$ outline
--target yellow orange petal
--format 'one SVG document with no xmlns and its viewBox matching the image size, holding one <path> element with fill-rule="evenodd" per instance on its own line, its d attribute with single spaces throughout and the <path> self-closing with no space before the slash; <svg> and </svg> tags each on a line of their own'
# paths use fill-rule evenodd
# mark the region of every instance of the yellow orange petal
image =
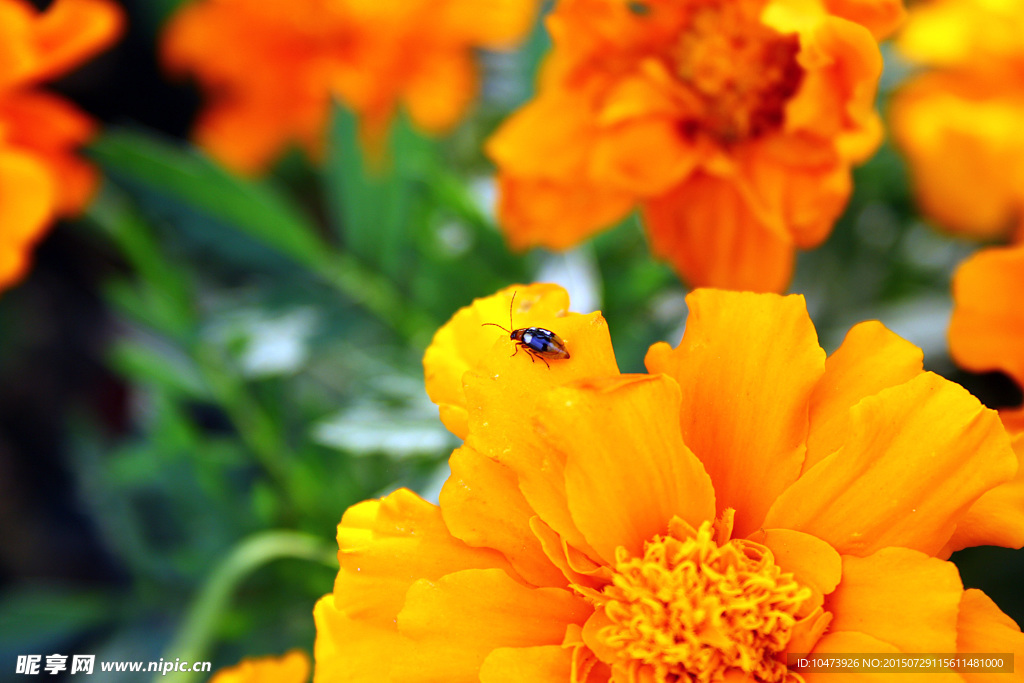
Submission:
<svg viewBox="0 0 1024 683">
<path fill-rule="evenodd" d="M 35 14 L 31 4 L 22 2 L 8 2 L 0 4 L 0 89 L 7 90 L 20 85 L 30 76 L 37 59 L 37 53 L 32 40 L 32 27 Z"/>
<path fill-rule="evenodd" d="M 826 6 L 830 12 L 861 24 L 870 29 L 875 37 L 879 39 L 887 37 L 900 26 L 906 17 L 906 11 L 903 5 L 903 0 L 826 0 Z"/>
<path fill-rule="evenodd" d="M 499 179 L 499 197 L 497 211 L 502 228 L 511 247 L 517 251 L 540 245 L 555 250 L 567 249 L 624 219 L 633 208 L 635 199 L 628 193 L 591 184 L 583 180 L 568 182 L 501 175 Z"/>
<path fill-rule="evenodd" d="M 827 630 L 832 618 L 831 614 L 819 607 L 794 625 L 792 636 L 787 647 L 787 653 L 800 654 L 811 652 Z"/>
<path fill-rule="evenodd" d="M 768 529 L 763 532 L 757 530 L 750 535 L 750 539 L 767 547 L 772 551 L 776 564 L 785 572 L 792 573 L 801 585 L 813 589 L 813 599 L 808 602 L 805 608 L 808 612 L 821 606 L 824 597 L 833 591 L 841 580 L 842 566 L 840 555 L 827 543 L 811 535 L 787 529 Z"/>
<path fill-rule="evenodd" d="M 124 14 L 117 4 L 109 0 L 57 0 L 39 17 L 34 30 L 34 37 L 39 54 L 39 59 L 34 76 L 40 80 L 48 79 L 63 73 L 110 46 L 123 32 L 125 24 Z"/>
<path fill-rule="evenodd" d="M 766 517 L 765 526 L 797 529 L 826 540 L 843 554 L 866 555 L 886 546 L 902 546 L 934 554 L 949 540 L 961 515 L 985 492 L 1014 476 L 1016 460 L 998 417 L 962 388 L 931 373 L 924 373 L 905 383 L 864 399 L 851 410 L 848 438 L 843 447 L 814 466 L 779 497 Z"/>
<path fill-rule="evenodd" d="M 915 78 L 898 91 L 890 104 L 889 121 L 895 142 L 909 162 L 916 198 L 923 212 L 946 229 L 969 237 L 989 239 L 1008 235 L 1024 202 L 1019 181 L 1024 143 L 1024 137 L 1018 124 L 1024 114 L 1024 104 L 1018 95 L 1005 92 L 1004 80 L 983 70 L 979 73 L 931 73 Z"/>
<path fill-rule="evenodd" d="M 492 0 L 483 6 L 471 1 L 442 3 L 435 11 L 443 13 L 439 23 L 443 30 L 455 36 L 461 36 L 471 45 L 498 49 L 509 48 L 522 39 L 530 30 L 538 8 L 536 0 Z"/>
<path fill-rule="evenodd" d="M 655 196 L 667 192 L 683 180 L 695 167 L 699 159 L 689 143 L 680 133 L 676 124 L 673 120 L 657 117 L 648 117 L 617 124 L 602 131 L 594 143 L 591 177 L 599 185 L 641 196 Z"/>
<path fill-rule="evenodd" d="M 667 532 L 671 518 L 679 517 L 696 527 L 715 518 L 715 498 L 710 479 L 701 463 L 684 444 L 679 434 L 680 390 L 675 381 L 666 376 L 626 375 L 615 379 L 587 381 L 552 390 L 540 405 L 535 419 L 546 447 L 561 453 L 565 460 L 565 486 L 569 509 L 576 526 L 607 564 L 614 564 L 616 549 L 623 546 L 633 555 L 642 555 L 645 542 Z"/>
<path fill-rule="evenodd" d="M 49 224 L 56 206 L 56 190 L 53 179 L 44 166 L 32 155 L 15 152 L 0 150 L 0 227 L 0 290 L 21 279 L 27 267 L 30 248 Z"/>
<path fill-rule="evenodd" d="M 272 102 L 268 105 L 243 99 L 211 103 L 199 116 L 193 133 L 197 143 L 215 158 L 233 170 L 242 174 L 253 175 L 265 169 L 285 145 L 298 135 L 292 123 L 284 118 L 285 110 L 279 110 Z"/>
<path fill-rule="evenodd" d="M 550 361 L 550 368 L 540 361 L 532 362 L 521 352 L 514 355 L 515 344 L 498 330 L 486 327 L 496 335 L 490 350 L 480 362 L 477 369 L 463 376 L 469 416 L 469 435 L 466 443 L 479 452 L 506 465 L 517 475 L 520 488 L 531 508 L 564 539 L 578 548 L 585 549 L 587 545 L 574 525 L 566 505 L 563 475 L 564 456 L 545 447 L 535 433 L 532 420 L 542 399 L 549 389 L 580 379 L 615 376 L 619 374 L 612 349 L 607 324 L 599 314 L 573 315 L 561 318 L 531 314 L 517 316 L 515 324 L 546 327 L 560 335 L 571 355 L 570 359 Z"/>
<path fill-rule="evenodd" d="M 1024 30 L 1024 14 L 1020 10 L 1020 5 L 1012 0 L 960 0 L 936 2 L 915 3 L 910 17 L 898 38 L 897 46 L 904 55 L 913 61 L 936 66 L 954 66 L 973 61 L 989 64 L 1022 55 L 1020 36 Z"/>
<path fill-rule="evenodd" d="M 495 550 L 470 547 L 451 535 L 445 525 L 439 508 L 402 489 L 378 501 L 366 501 L 347 510 L 338 529 L 339 556 L 340 569 L 334 585 L 335 609 L 343 615 L 370 624 L 385 626 L 392 622 L 403 604 L 406 592 L 415 581 L 422 579 L 435 580 L 448 573 L 469 568 L 496 568 L 500 571 L 514 572 L 503 556 Z"/>
<path fill-rule="evenodd" d="M 0 105 L 0 119 L 8 128 L 7 140 L 14 147 L 30 153 L 40 162 L 46 165 L 56 182 L 58 197 L 57 211 L 63 215 L 75 215 L 86 206 L 96 186 L 97 174 L 93 167 L 75 154 L 76 148 L 89 141 L 95 133 L 96 125 L 90 118 L 69 102 L 59 97 L 44 92 L 24 91 L 5 95 Z"/>
<path fill-rule="evenodd" d="M 308 655 L 300 650 L 293 650 L 277 658 L 272 656 L 245 659 L 237 665 L 219 670 L 208 683 L 305 683 L 309 680 L 311 665 Z"/>
<path fill-rule="evenodd" d="M 464 374 L 478 366 L 485 357 L 494 353 L 495 341 L 502 333 L 500 329 L 486 324 L 505 326 L 512 325 L 511 329 L 540 325 L 534 321 L 542 319 L 557 328 L 550 320 L 568 315 L 569 295 L 559 286 L 546 284 L 512 285 L 491 296 L 477 299 L 471 304 L 461 309 L 436 333 L 423 358 L 427 394 L 441 409 L 441 418 L 445 425 L 460 438 L 465 438 L 468 432 L 465 397 L 462 385 Z M 514 303 L 517 309 L 510 310 Z"/>
<path fill-rule="evenodd" d="M 757 291 L 785 291 L 791 278 L 794 261 L 795 245 L 789 240 L 774 233 L 760 221 L 732 181 L 697 172 L 669 193 L 643 203 L 643 214 L 653 253 L 657 257 L 669 261 L 678 274 L 693 287 L 708 286 Z"/>
<path fill-rule="evenodd" d="M 566 580 L 558 568 L 548 560 L 536 535 L 531 531 L 530 520 L 535 514 L 519 490 L 516 476 L 509 468 L 467 447 L 462 447 L 454 452 L 449 460 L 452 474 L 440 492 L 440 505 L 445 522 L 452 534 L 470 546 L 492 548 L 502 552 L 519 574 L 534 586 L 566 586 Z"/>
<path fill-rule="evenodd" d="M 538 179 L 559 179 L 578 174 L 586 168 L 588 157 L 588 141 L 597 131 L 591 113 L 578 98 L 559 94 L 554 96 L 535 99 L 509 117 L 486 143 L 485 152 L 502 170 L 502 175 L 520 178 Z"/>
<path fill-rule="evenodd" d="M 446 132 L 461 119 L 477 92 L 477 77 L 475 65 L 470 52 L 460 47 L 422 56 L 416 68 L 409 76 L 403 94 L 404 102 L 414 123 L 422 129 L 433 134 Z"/>
<path fill-rule="evenodd" d="M 1020 666 L 1024 659 L 1024 635 L 1017 624 L 1000 610 L 996 604 L 979 589 L 969 589 L 964 592 L 960 605 L 957 640 L 957 651 L 963 653 L 1013 653 L 1015 661 L 1013 674 L 987 674 L 966 672 L 961 675 L 967 683 L 996 683 L 1003 680 L 1008 683 L 1024 681 L 1024 667 Z"/>
<path fill-rule="evenodd" d="M 1018 458 L 1018 469 L 1013 479 L 992 489 L 981 496 L 958 521 L 956 531 L 948 543 L 944 552 L 952 552 L 963 548 L 984 545 L 993 545 L 1015 548 L 1024 547 L 1024 432 L 1014 438 L 1012 443 Z"/>
<path fill-rule="evenodd" d="M 712 478 L 719 513 L 728 507 L 736 510 L 736 534 L 744 537 L 762 525 L 765 514 L 778 495 L 798 476 L 805 452 L 810 394 L 824 371 L 825 354 L 819 346 L 803 297 L 699 290 L 686 297 L 690 312 L 684 337 L 676 350 L 663 343 L 652 346 L 645 361 L 650 373 L 664 372 L 676 379 L 683 391 L 680 418 L 684 443 L 698 456 Z"/>
<path fill-rule="evenodd" d="M 826 16 L 811 29 L 801 33 L 801 50 L 798 59 L 806 72 L 799 91 L 786 105 L 786 131 L 791 132 L 806 132 L 827 138 L 838 135 L 838 148 L 851 162 L 865 161 L 881 141 L 881 129 L 874 107 L 874 98 L 882 67 L 882 59 L 877 43 L 865 28 L 839 18 Z"/>
<path fill-rule="evenodd" d="M 923 371 L 923 354 L 920 349 L 891 332 L 877 321 L 868 321 L 852 327 L 843 343 L 826 361 L 824 374 L 812 394 L 810 412 L 810 430 L 808 438 L 808 453 L 804 465 L 805 471 L 839 448 L 849 438 L 849 410 L 863 398 L 877 393 L 883 389 L 908 381 Z"/>
<path fill-rule="evenodd" d="M 963 587 L 955 565 L 906 548 L 886 548 L 866 557 L 843 556 L 843 576 L 840 585 L 826 600 L 826 609 L 833 614 L 832 631 L 855 631 L 878 639 L 908 653 L 956 653 L 957 621 Z"/>
<path fill-rule="evenodd" d="M 389 680 L 388 671 L 396 658 L 405 656 L 411 646 L 398 632 L 393 620 L 386 625 L 350 618 L 337 608 L 335 595 L 329 594 L 319 600 L 313 611 L 317 634 L 314 649 L 315 665 L 314 683 L 376 683 Z"/>
<path fill-rule="evenodd" d="M 738 187 L 754 213 L 763 224 L 783 237 L 789 237 L 797 247 L 805 249 L 818 246 L 831 232 L 833 225 L 844 209 L 852 190 L 852 182 L 848 165 L 831 147 L 810 136 L 778 135 L 763 141 L 744 156 L 743 175 Z"/>
<path fill-rule="evenodd" d="M 598 563 L 576 548 L 570 545 L 539 517 L 535 516 L 530 521 L 530 528 L 538 539 L 545 554 L 551 563 L 561 571 L 570 584 L 580 587 L 598 589 L 611 581 L 611 570 L 606 566 Z M 596 551 L 592 551 L 596 556 Z"/>
<path fill-rule="evenodd" d="M 590 604 L 568 591 L 556 588 L 529 588 L 515 581 L 502 571 L 472 569 L 449 574 L 436 581 L 421 580 L 414 584 L 407 594 L 405 605 L 398 617 L 399 632 L 417 645 L 423 656 L 398 662 L 393 674 L 396 679 L 411 683 L 441 681 L 473 683 L 478 682 L 481 665 L 493 650 L 500 647 L 518 648 L 561 644 L 568 624 L 583 624 L 592 611 Z"/>
<path fill-rule="evenodd" d="M 486 657 L 480 672 L 480 683 L 519 683 L 526 681 L 541 683 L 565 683 L 571 680 L 572 668 L 572 651 L 559 645 L 549 645 L 526 648 L 497 648 Z"/>
<path fill-rule="evenodd" d="M 1021 294 L 1024 290 L 1024 244 L 1012 247 L 987 249 L 975 254 L 960 266 L 953 278 L 954 309 L 949 330 L 950 350 L 955 362 L 972 371 L 1002 370 L 1024 386 L 1024 309 L 1021 305 Z"/>
</svg>

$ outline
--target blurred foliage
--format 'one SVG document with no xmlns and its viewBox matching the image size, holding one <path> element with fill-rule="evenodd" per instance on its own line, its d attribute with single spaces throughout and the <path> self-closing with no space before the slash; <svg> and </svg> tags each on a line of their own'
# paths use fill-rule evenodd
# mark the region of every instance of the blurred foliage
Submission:
<svg viewBox="0 0 1024 683">
<path fill-rule="evenodd" d="M 540 26 L 525 49 L 512 56 L 487 56 L 491 74 L 479 114 L 444 141 L 425 138 L 399 119 L 384 153 L 367 158 L 359 145 L 353 115 L 339 107 L 334 111 L 327 157 L 319 169 L 292 153 L 263 181 L 235 177 L 194 149 L 141 128 L 110 128 L 89 149 L 108 180 L 83 222 L 121 268 L 104 285 L 104 299 L 115 321 L 105 362 L 128 386 L 129 434 L 113 436 L 86 416 L 74 416 L 71 466 L 82 507 L 127 578 L 118 587 L 22 586 L 0 598 L 0 650 L 6 660 L 24 652 L 95 652 L 100 659 L 212 658 L 220 666 L 246 655 L 312 647 L 312 603 L 330 588 L 334 575 L 334 529 L 347 505 L 404 486 L 435 497 L 446 474 L 445 460 L 454 445 L 422 391 L 421 354 L 435 329 L 459 307 L 511 283 L 555 276 L 568 286 L 578 307 L 604 310 L 622 371 L 642 371 L 645 350 L 657 340 L 678 342 L 685 319 L 685 290 L 666 265 L 651 261 L 637 216 L 567 255 L 509 253 L 490 215 L 490 185 L 480 143 L 501 117 L 526 98 L 547 39 Z M 888 145 L 857 172 L 854 198 L 825 246 L 801 255 L 792 291 L 804 293 L 826 349 L 833 350 L 852 323 L 875 317 L 925 349 L 928 366 L 961 381 L 995 404 L 1014 400 L 954 370 L 944 351 L 951 270 L 978 245 L 957 242 L 935 232 L 918 219 L 899 155 Z M 980 549 L 962 555 L 967 584 L 984 588 L 1020 622 L 1024 603 L 1012 575 L 1023 567 L 1020 552 Z"/>
</svg>

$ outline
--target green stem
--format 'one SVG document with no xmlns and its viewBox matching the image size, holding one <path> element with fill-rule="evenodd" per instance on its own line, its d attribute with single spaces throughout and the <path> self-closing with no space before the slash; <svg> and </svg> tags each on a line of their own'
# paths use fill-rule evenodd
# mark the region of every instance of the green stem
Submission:
<svg viewBox="0 0 1024 683">
<path fill-rule="evenodd" d="M 242 541 L 213 571 L 191 604 L 175 637 L 165 651 L 164 661 L 179 659 L 190 664 L 208 659 L 212 644 L 214 631 L 220 617 L 228 607 L 237 588 L 254 571 L 274 560 L 285 558 L 296 558 L 324 564 L 333 568 L 337 567 L 334 549 L 318 537 L 293 531 L 280 530 L 260 532 Z M 189 683 L 198 679 L 200 673 L 186 672 L 172 672 L 166 675 L 158 674 L 153 679 L 154 683 Z"/>
</svg>

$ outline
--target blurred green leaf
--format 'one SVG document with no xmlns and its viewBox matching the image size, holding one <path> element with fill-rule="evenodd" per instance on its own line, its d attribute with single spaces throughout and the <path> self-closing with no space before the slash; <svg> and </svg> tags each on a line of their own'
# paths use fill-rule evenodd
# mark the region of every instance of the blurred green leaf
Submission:
<svg viewBox="0 0 1024 683">
<path fill-rule="evenodd" d="M 402 275 L 403 257 L 408 249 L 412 218 L 422 195 L 414 181 L 425 174 L 433 154 L 433 144 L 415 132 L 403 116 L 392 126 L 390 139 L 384 149 L 367 152 L 359 138 L 358 120 L 350 110 L 336 105 L 333 110 L 327 162 L 323 176 L 327 207 L 332 223 L 346 250 L 395 279 Z"/>
<path fill-rule="evenodd" d="M 210 398 L 196 369 L 187 358 L 179 354 L 163 353 L 149 346 L 129 341 L 121 341 L 116 343 L 110 353 L 109 358 L 112 367 L 123 375 L 140 384 L 153 384 L 186 398 L 201 400 Z"/>
<path fill-rule="evenodd" d="M 0 597 L 0 658 L 5 662 L 13 662 L 17 655 L 55 652 L 67 647 L 70 641 L 81 636 L 83 632 L 101 626 L 113 618 L 117 614 L 110 596 L 96 591 L 56 585 L 50 586 L 41 585 L 19 588 Z"/>
<path fill-rule="evenodd" d="M 128 184 L 141 184 L 235 227 L 262 243 L 306 264 L 319 264 L 324 252 L 324 245 L 317 235 L 315 226 L 303 213 L 267 184 L 235 176 L 206 157 L 194 151 L 184 151 L 154 136 L 132 131 L 115 129 L 107 132 L 90 145 L 90 153 L 109 174 Z"/>
</svg>

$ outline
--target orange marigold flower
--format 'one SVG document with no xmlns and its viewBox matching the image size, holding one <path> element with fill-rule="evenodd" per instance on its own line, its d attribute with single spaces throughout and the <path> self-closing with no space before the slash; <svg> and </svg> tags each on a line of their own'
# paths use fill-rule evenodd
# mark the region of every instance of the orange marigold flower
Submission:
<svg viewBox="0 0 1024 683">
<path fill-rule="evenodd" d="M 649 375 L 620 375 L 601 314 L 569 315 L 565 293 L 548 285 L 512 287 L 462 310 L 437 335 L 425 361 L 429 389 L 466 443 L 451 455 L 452 473 L 435 507 L 406 490 L 350 507 L 338 528 L 340 570 L 333 591 L 317 604 L 316 681 L 607 683 L 611 681 L 814 681 L 816 675 L 787 666 L 787 652 L 913 652 L 1024 651 L 1024 635 L 982 592 L 964 589 L 955 566 L 942 558 L 958 547 L 993 542 L 1024 545 L 1021 497 L 992 500 L 1016 474 L 1019 465 L 997 416 L 960 387 L 922 369 L 922 352 L 874 321 L 854 327 L 839 350 L 825 358 L 801 297 L 699 290 L 688 297 L 690 317 L 680 346 L 654 345 L 646 358 Z M 513 354 L 515 340 L 489 327 L 490 341 L 476 337 L 482 321 L 503 323 L 515 291 L 514 327 L 546 327 L 563 337 L 572 358 L 544 365 Z"/>
<path fill-rule="evenodd" d="M 359 114 L 369 142 L 378 142 L 399 105 L 406 107 L 414 123 L 431 134 L 448 130 L 462 117 L 478 89 L 473 50 L 507 48 L 526 36 L 536 11 L 538 0 L 495 0 L 484 3 L 469 0 L 196 0 L 178 12 L 164 31 L 163 60 L 171 71 L 193 73 L 210 98 L 194 132 L 198 142 L 219 160 L 241 172 L 254 173 L 264 170 L 288 144 L 299 143 L 314 159 L 321 155 L 332 96 L 338 95 Z"/>
<path fill-rule="evenodd" d="M 982 239 L 1009 235 L 1013 229 L 1024 231 L 1024 132 L 1019 122 L 1024 119 L 1024 4 L 1011 0 L 936 0 L 914 6 L 897 46 L 910 59 L 935 69 L 907 82 L 893 99 L 889 115 L 894 138 L 910 164 L 918 201 L 923 211 L 947 230 Z"/>
<path fill-rule="evenodd" d="M 272 656 L 246 659 L 234 666 L 219 670 L 208 683 L 306 683 L 310 678 L 311 666 L 308 655 L 300 650 L 293 650 L 280 657 Z"/>
<path fill-rule="evenodd" d="M 0 290 L 19 280 L 28 268 L 29 250 L 56 216 L 76 214 L 87 204 L 97 182 L 93 168 L 74 154 L 76 148 L 93 137 L 93 122 L 69 102 L 37 89 L 43 81 L 58 77 L 111 44 L 121 32 L 124 18 L 116 5 L 108 0 L 57 0 L 42 14 L 22 0 L 0 0 Z"/>
<path fill-rule="evenodd" d="M 510 118 L 489 142 L 487 150 L 499 168 L 499 219 L 512 246 L 564 249 L 609 226 L 637 206 L 641 207 L 654 254 L 667 259 L 690 284 L 757 290 L 784 290 L 790 280 L 795 249 L 814 247 L 826 238 L 851 192 L 850 167 L 871 154 L 881 138 L 881 127 L 872 103 L 882 64 L 876 41 L 865 27 L 828 13 L 818 0 L 561 0 L 547 22 L 555 46 L 543 70 L 538 96 Z"/>
</svg>

